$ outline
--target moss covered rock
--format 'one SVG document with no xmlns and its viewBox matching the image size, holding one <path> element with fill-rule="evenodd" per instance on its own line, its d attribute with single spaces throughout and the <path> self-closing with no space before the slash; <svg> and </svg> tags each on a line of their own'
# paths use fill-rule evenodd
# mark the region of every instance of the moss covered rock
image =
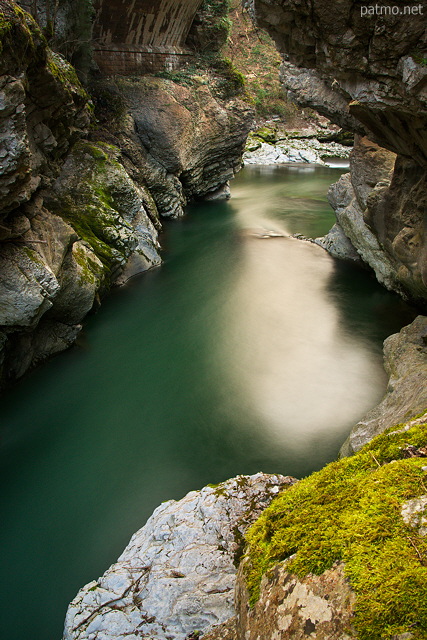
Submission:
<svg viewBox="0 0 427 640">
<path fill-rule="evenodd" d="M 332 463 L 288 489 L 268 507 L 247 534 L 246 575 L 250 603 L 254 606 L 271 581 L 279 580 L 279 586 L 294 580 L 296 585 L 306 584 L 316 576 L 323 576 L 322 589 L 328 580 L 327 572 L 339 563 L 355 597 L 347 621 L 347 635 L 322 635 L 322 624 L 331 623 L 330 611 L 310 618 L 306 635 L 291 635 L 296 638 L 307 637 L 315 630 L 318 638 L 358 637 L 362 640 L 384 640 L 405 633 L 411 633 L 413 639 L 427 638 L 427 542 L 422 528 L 415 526 L 405 515 L 408 503 L 426 494 L 427 470 L 427 412 L 420 417 L 391 429 L 373 440 L 354 456 Z M 285 639 L 288 627 L 282 622 L 275 639 Z M 284 611 L 289 604 L 285 591 L 280 606 Z M 253 638 L 249 631 L 243 629 L 242 637 Z M 348 608 L 351 599 L 350 592 L 343 606 Z M 252 616 L 248 614 L 247 623 L 250 629 Z"/>
<path fill-rule="evenodd" d="M 79 141 L 69 155 L 61 173 L 46 201 L 50 209 L 59 215 L 72 226 L 80 238 L 93 252 L 103 266 L 104 283 L 109 284 L 122 272 L 131 256 L 135 253 L 131 275 L 161 262 L 158 252 L 157 232 L 144 207 L 144 190 L 135 184 L 118 161 L 120 150 L 110 144 Z"/>
<path fill-rule="evenodd" d="M 33 18 L 12 2 L 0 1 L 0 135 L 3 141 L 0 162 L 0 219 L 23 202 L 28 201 L 39 186 L 58 174 L 64 157 L 72 144 L 87 129 L 90 119 L 88 98 L 71 66 L 60 56 L 51 52 L 47 46 L 45 39 Z"/>
</svg>

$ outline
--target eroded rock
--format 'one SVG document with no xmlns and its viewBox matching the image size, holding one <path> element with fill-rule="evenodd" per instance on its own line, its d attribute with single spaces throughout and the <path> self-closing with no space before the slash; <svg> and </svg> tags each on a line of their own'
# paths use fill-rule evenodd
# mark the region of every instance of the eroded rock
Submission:
<svg viewBox="0 0 427 640">
<path fill-rule="evenodd" d="M 424 412 L 427 407 L 427 318 L 419 315 L 411 324 L 403 328 L 398 334 L 394 334 L 384 341 L 384 365 L 389 377 L 389 381 L 385 397 L 380 404 L 368 413 L 352 430 L 349 437 L 341 449 L 341 455 L 349 455 L 357 451 L 374 437 L 389 427 L 404 421 L 415 414 Z M 427 416 L 425 415 L 419 419 L 426 422 Z"/>
<path fill-rule="evenodd" d="M 146 178 L 161 215 L 171 217 L 183 216 L 183 207 L 187 201 L 206 198 L 221 192 L 241 166 L 244 145 L 253 120 L 253 110 L 237 97 L 223 100 L 213 96 L 206 83 L 194 81 L 191 87 L 183 86 L 160 78 L 142 77 L 136 81 L 119 78 L 112 90 L 119 91 L 132 120 L 121 119 L 116 126 L 115 135 L 120 145 L 133 146 L 136 142 L 142 146 L 145 164 L 153 171 L 159 184 L 156 188 L 151 177 Z M 159 189 L 162 182 L 166 188 Z"/>
<path fill-rule="evenodd" d="M 85 586 L 70 605 L 66 618 L 64 640 L 91 639 L 103 640 L 126 637 L 135 638 L 146 635 L 154 640 L 181 640 L 194 631 L 206 631 L 214 624 L 221 624 L 234 614 L 234 586 L 236 574 L 235 560 L 239 553 L 244 532 L 282 487 L 295 483 L 294 478 L 259 473 L 253 476 L 239 476 L 215 487 L 206 487 L 199 491 L 194 491 L 178 502 L 170 501 L 157 508 L 144 527 L 133 536 L 128 546 L 115 564 L 99 579 Z"/>
</svg>

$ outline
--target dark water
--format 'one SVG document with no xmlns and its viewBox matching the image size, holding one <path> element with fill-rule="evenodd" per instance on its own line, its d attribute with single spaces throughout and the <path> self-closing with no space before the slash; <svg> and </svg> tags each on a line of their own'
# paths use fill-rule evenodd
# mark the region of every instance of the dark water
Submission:
<svg viewBox="0 0 427 640">
<path fill-rule="evenodd" d="M 265 471 L 304 476 L 334 458 L 351 425 L 382 396 L 385 384 L 381 353 L 382 339 L 412 319 L 413 313 L 394 296 L 386 292 L 366 273 L 335 262 L 316 246 L 289 238 L 261 236 L 297 232 L 316 237 L 328 230 L 334 220 L 324 197 L 329 184 L 340 176 L 339 169 L 282 168 L 245 170 L 234 183 L 231 202 L 194 205 L 186 219 L 166 225 L 164 266 L 141 276 L 106 299 L 99 313 L 88 320 L 80 345 L 32 373 L 2 400 L 1 486 L 2 632 L 8 640 L 59 640 L 67 604 L 82 584 L 98 576 L 113 562 L 134 532 L 160 502 L 235 475 Z"/>
</svg>

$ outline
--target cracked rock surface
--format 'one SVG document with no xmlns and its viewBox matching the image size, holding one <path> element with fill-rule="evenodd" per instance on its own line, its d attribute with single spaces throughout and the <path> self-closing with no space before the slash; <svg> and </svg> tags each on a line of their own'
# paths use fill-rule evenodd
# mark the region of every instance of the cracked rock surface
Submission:
<svg viewBox="0 0 427 640">
<path fill-rule="evenodd" d="M 239 476 L 214 487 L 205 487 L 199 491 L 192 491 L 180 501 L 168 501 L 157 508 L 144 527 L 134 534 L 118 561 L 108 569 L 102 577 L 82 588 L 69 607 L 65 623 L 64 640 L 112 640 L 125 637 L 134 640 L 147 637 L 153 640 L 181 640 L 194 631 L 208 631 L 212 625 L 221 624 L 234 615 L 234 588 L 236 576 L 235 560 L 239 554 L 242 534 L 281 489 L 294 483 L 295 478 L 259 473 L 252 476 Z"/>
</svg>

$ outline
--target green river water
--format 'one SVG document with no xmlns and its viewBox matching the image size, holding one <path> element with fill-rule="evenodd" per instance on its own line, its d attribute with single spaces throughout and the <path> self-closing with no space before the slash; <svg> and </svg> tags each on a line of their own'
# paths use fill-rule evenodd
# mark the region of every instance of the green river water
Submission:
<svg viewBox="0 0 427 640">
<path fill-rule="evenodd" d="M 386 382 L 382 367 L 381 343 L 385 337 L 413 319 L 414 312 L 384 289 L 366 272 L 333 260 L 317 246 L 279 235 L 299 232 L 313 238 L 327 232 L 334 220 L 326 199 L 327 186 L 338 178 L 342 169 L 296 167 L 246 168 L 233 183 L 230 202 L 193 204 L 186 219 L 165 224 L 163 266 L 136 278 L 106 298 L 99 312 L 88 319 L 78 345 L 31 373 L 1 399 L 1 592 L 3 637 L 8 640 L 60 640 L 66 607 L 82 584 L 99 576 L 117 557 L 130 538 L 159 503 L 235 475 L 262 471 L 304 476 L 335 458 L 351 426 L 383 396 Z"/>
</svg>

